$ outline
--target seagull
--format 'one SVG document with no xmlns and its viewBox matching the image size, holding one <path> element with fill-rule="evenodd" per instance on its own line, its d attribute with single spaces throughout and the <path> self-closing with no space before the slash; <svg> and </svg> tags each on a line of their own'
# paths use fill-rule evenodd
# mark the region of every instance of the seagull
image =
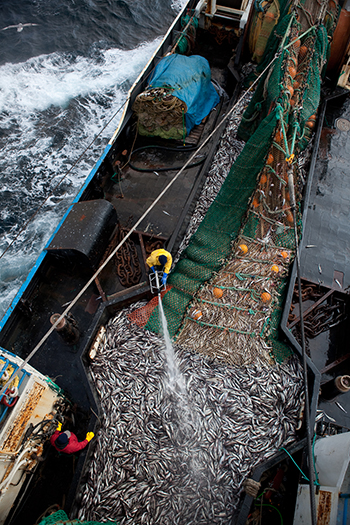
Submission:
<svg viewBox="0 0 350 525">
<path fill-rule="evenodd" d="M 23 31 L 23 28 L 29 26 L 36 26 L 39 24 L 33 23 L 26 23 L 24 24 L 20 23 L 16 25 L 11 25 L 6 27 L 0 30 L 2 31 L 13 28 L 17 28 L 17 32 L 19 32 Z"/>
</svg>

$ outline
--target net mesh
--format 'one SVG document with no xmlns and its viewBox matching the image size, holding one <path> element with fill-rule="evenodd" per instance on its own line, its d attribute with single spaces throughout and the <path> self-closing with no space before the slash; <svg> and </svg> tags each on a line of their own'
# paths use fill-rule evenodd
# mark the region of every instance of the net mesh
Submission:
<svg viewBox="0 0 350 525">
<path fill-rule="evenodd" d="M 146 305 L 135 310 L 128 315 L 129 320 L 138 325 L 141 329 L 146 325 L 153 311 L 158 305 L 158 296 L 154 296 Z M 161 298 L 163 299 L 165 294 L 171 289 L 171 286 L 168 286 L 167 289 L 161 292 Z"/>
<path fill-rule="evenodd" d="M 282 43 L 293 45 L 284 48 L 277 57 L 273 68 L 266 71 L 260 81 L 249 105 L 243 116 L 238 132 L 239 139 L 248 140 L 274 105 L 278 103 L 285 107 L 290 104 L 292 110 L 299 108 L 289 115 L 285 115 L 286 119 L 291 119 L 293 124 L 298 126 L 299 148 L 301 152 L 306 146 L 311 136 L 309 120 L 315 121 L 320 98 L 322 72 L 328 59 L 329 49 L 328 34 L 325 26 L 319 26 L 300 39 L 298 37 L 301 27 L 292 14 L 288 14 L 280 20 L 268 42 L 263 62 L 256 69 L 257 75 L 262 73 L 277 54 Z M 289 37 L 285 43 L 283 39 L 289 25 L 291 27 Z"/>
<path fill-rule="evenodd" d="M 301 215 L 298 208 L 292 215 L 288 185 L 288 176 L 293 175 L 296 200 L 300 202 L 302 185 L 295 156 L 307 141 L 311 133 L 319 100 L 320 80 L 327 53 L 327 33 L 322 25 L 308 34 L 307 46 L 297 38 L 301 27 L 295 17 L 286 14 L 280 21 L 267 46 L 267 55 L 275 53 L 287 29 L 284 45 L 296 41 L 274 61 L 273 67 L 264 75 L 245 114 L 239 132 L 247 141 L 245 147 L 231 169 L 218 194 L 169 278 L 172 288 L 162 300 L 170 335 L 176 338 L 176 342 L 212 357 L 219 357 L 230 363 L 242 366 L 258 361 L 268 363 L 284 360 L 291 352 L 287 345 L 280 341 L 278 332 L 289 267 L 294 257 L 295 235 L 301 236 Z M 151 331 L 160 332 L 158 308 L 154 308 L 145 327 Z M 259 67 L 265 68 L 266 58 Z"/>
</svg>

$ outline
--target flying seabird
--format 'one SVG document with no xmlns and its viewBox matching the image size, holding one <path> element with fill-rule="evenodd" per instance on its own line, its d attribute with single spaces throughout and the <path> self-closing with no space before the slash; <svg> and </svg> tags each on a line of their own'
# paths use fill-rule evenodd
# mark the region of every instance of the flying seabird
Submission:
<svg viewBox="0 0 350 525">
<path fill-rule="evenodd" d="M 36 26 L 39 24 L 33 23 L 26 23 L 24 24 L 20 23 L 16 25 L 11 25 L 6 27 L 0 30 L 3 31 L 12 28 L 17 28 L 17 32 L 19 32 L 23 31 L 23 28 L 29 26 Z"/>
</svg>

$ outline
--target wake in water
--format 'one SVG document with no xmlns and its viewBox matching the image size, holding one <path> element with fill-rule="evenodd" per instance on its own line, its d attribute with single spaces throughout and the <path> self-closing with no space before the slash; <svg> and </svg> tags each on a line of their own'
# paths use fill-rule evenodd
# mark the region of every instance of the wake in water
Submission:
<svg viewBox="0 0 350 525">
<path fill-rule="evenodd" d="M 55 53 L 51 55 L 37 57 L 20 64 L 6 64 L 0 68 L 0 168 L 2 176 L 2 184 L 0 190 L 0 255 L 6 249 L 22 227 L 45 199 L 50 196 L 34 220 L 0 261 L 1 273 L 0 318 L 12 299 L 66 210 L 71 203 L 114 131 L 121 116 L 119 111 L 126 99 L 128 90 L 159 43 L 158 39 L 130 51 L 115 49 L 101 52 L 95 57 L 72 57 Z M 109 119 L 116 113 L 116 117 L 106 128 L 80 163 L 53 193 L 54 188 Z"/>
</svg>

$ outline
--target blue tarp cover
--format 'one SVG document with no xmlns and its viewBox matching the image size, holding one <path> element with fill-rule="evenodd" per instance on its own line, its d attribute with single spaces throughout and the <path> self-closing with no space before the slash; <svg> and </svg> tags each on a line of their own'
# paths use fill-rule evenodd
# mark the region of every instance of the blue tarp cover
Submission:
<svg viewBox="0 0 350 525">
<path fill-rule="evenodd" d="M 198 125 L 202 120 L 218 103 L 220 98 L 211 82 L 211 73 L 208 61 L 203 57 L 195 55 L 189 57 L 177 54 L 173 54 L 163 58 L 156 67 L 150 81 L 148 89 L 159 88 L 173 88 L 172 95 L 186 103 L 187 107 L 187 113 L 185 114 L 187 133 L 189 133 L 194 125 Z"/>
</svg>

